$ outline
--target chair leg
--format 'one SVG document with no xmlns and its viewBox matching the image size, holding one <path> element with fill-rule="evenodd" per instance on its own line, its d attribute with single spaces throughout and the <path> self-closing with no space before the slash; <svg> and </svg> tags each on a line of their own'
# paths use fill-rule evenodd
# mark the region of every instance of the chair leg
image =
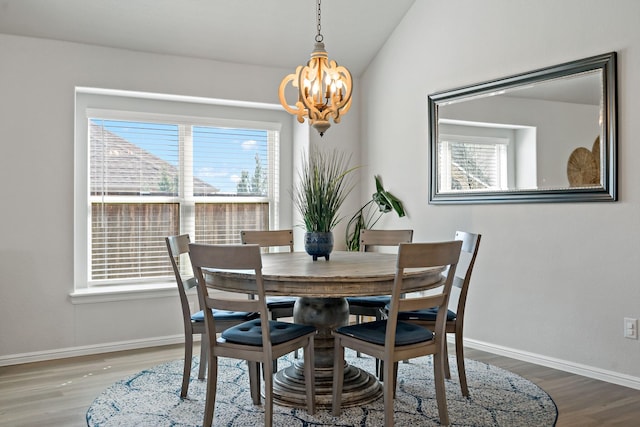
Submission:
<svg viewBox="0 0 640 427">
<path fill-rule="evenodd" d="M 207 362 L 207 353 L 208 343 L 207 339 L 206 334 L 202 334 L 201 342 L 200 359 L 200 363 L 198 375 L 198 379 L 203 380 L 205 377 Z"/>
<path fill-rule="evenodd" d="M 272 427 L 273 421 L 273 372 L 267 372 L 267 368 L 269 365 L 266 361 L 263 368 L 265 372 L 264 378 L 265 380 L 265 397 L 264 408 L 265 412 L 264 419 L 264 423 L 265 427 Z"/>
<path fill-rule="evenodd" d="M 376 358 L 375 363 L 376 374 L 381 382 L 383 377 L 382 371 L 381 362 L 380 360 Z M 382 320 L 384 314 L 382 310 L 383 309 L 378 309 L 375 317 L 376 321 Z"/>
<path fill-rule="evenodd" d="M 447 405 L 445 384 L 444 377 L 444 365 L 443 352 L 439 352 L 433 355 L 434 371 L 434 376 L 437 406 L 441 425 L 449 425 L 449 421 Z"/>
<path fill-rule="evenodd" d="M 315 370 L 314 368 L 315 364 L 313 348 L 314 344 L 314 339 L 312 335 L 304 349 L 304 370 L 307 400 L 307 411 L 310 415 L 315 413 Z"/>
<path fill-rule="evenodd" d="M 392 385 L 393 389 L 393 394 L 394 400 L 396 396 L 397 384 L 397 380 L 398 366 L 399 366 L 398 362 L 394 362 L 393 365 L 393 381 Z"/>
<path fill-rule="evenodd" d="M 252 401 L 254 405 L 258 405 L 261 403 L 260 388 L 260 363 L 247 361 L 248 368 L 249 374 L 250 390 Z"/>
<path fill-rule="evenodd" d="M 216 394 L 217 380 L 217 372 L 218 368 L 217 363 L 217 359 L 209 351 L 208 356 L 209 374 L 207 378 L 205 409 L 203 423 L 203 427 L 208 427 L 212 426 L 214 411 Z"/>
<path fill-rule="evenodd" d="M 446 379 L 450 379 L 451 378 L 449 362 L 448 353 L 448 346 L 446 338 L 446 333 L 445 335 L 445 340 L 443 348 L 443 356 L 444 370 L 444 374 Z"/>
<path fill-rule="evenodd" d="M 277 359 L 273 359 L 272 364 L 272 373 L 276 373 L 278 369 L 277 364 Z M 274 317 L 274 313 L 270 311 L 269 314 L 270 321 L 271 320 L 277 321 L 278 319 L 278 317 Z M 263 375 L 266 375 L 266 368 L 263 373 Z"/>
<path fill-rule="evenodd" d="M 362 323 L 363 317 L 362 315 L 355 315 L 355 323 L 358 324 Z M 361 353 L 358 351 L 356 351 L 356 357 L 360 358 L 361 357 Z M 376 360 L 376 370 L 378 369 L 377 362 Z"/>
<path fill-rule="evenodd" d="M 189 331 L 185 336 L 184 366 L 183 371 L 183 377 L 180 396 L 183 398 L 187 396 L 190 378 L 192 360 L 193 344 L 193 335 Z"/>
<path fill-rule="evenodd" d="M 456 358 L 459 378 L 461 389 L 463 396 L 469 397 L 469 393 L 467 381 L 466 376 L 465 364 L 464 359 L 464 352 L 461 333 L 456 333 L 455 336 Z"/>
<path fill-rule="evenodd" d="M 385 427 L 390 427 L 394 426 L 394 415 L 395 381 L 394 375 L 397 371 L 397 362 L 395 363 L 389 361 L 383 364 L 383 376 L 389 380 L 383 381 L 383 391 L 384 413 L 384 423 Z"/>
<path fill-rule="evenodd" d="M 334 416 L 339 416 L 341 412 L 341 397 L 343 389 L 344 371 L 344 347 L 342 346 L 340 338 L 337 336 L 335 337 L 334 354 L 333 379 L 332 402 L 332 412 Z"/>
</svg>

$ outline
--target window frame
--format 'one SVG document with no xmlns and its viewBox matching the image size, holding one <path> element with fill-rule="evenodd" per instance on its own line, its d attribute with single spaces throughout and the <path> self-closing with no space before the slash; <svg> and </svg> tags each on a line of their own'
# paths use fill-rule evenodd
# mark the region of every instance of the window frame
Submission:
<svg viewBox="0 0 640 427">
<path fill-rule="evenodd" d="M 100 115 L 104 119 L 139 121 L 164 121 L 167 117 L 196 125 L 219 127 L 254 128 L 279 131 L 279 145 L 269 149 L 269 167 L 280 163 L 279 173 L 273 174 L 275 180 L 269 183 L 269 228 L 277 228 L 281 225 L 290 226 L 292 217 L 287 211 L 292 203 L 280 198 L 283 188 L 291 187 L 292 173 L 286 164 L 290 162 L 293 130 L 290 117 L 278 106 L 188 97 L 168 96 L 88 88 L 76 88 L 75 145 L 74 274 L 74 294 L 81 294 L 95 290 L 103 291 L 112 285 L 126 292 L 143 290 L 148 287 L 161 287 L 171 286 L 172 279 L 126 280 L 111 280 L 99 283 L 90 280 L 91 256 L 90 248 L 91 236 L 91 213 L 92 197 L 89 193 L 89 168 L 88 117 Z M 240 199 L 232 196 L 201 197 L 196 195 L 191 202 L 195 204 L 204 201 L 216 203 L 235 202 L 252 203 L 258 201 L 265 201 L 265 197 L 244 196 Z M 175 197 L 150 197 L 144 201 L 152 202 L 150 198 L 175 201 Z M 192 232 L 195 230 L 183 230 L 180 232 Z M 189 114 L 179 114 L 183 110 Z"/>
</svg>

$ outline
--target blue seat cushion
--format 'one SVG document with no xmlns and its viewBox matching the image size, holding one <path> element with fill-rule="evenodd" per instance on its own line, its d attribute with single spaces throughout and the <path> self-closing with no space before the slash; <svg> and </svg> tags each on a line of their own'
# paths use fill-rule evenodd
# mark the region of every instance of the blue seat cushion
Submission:
<svg viewBox="0 0 640 427">
<path fill-rule="evenodd" d="M 212 309 L 212 312 L 215 319 L 226 320 L 236 320 L 240 321 L 244 320 L 247 321 L 252 319 L 256 317 L 256 313 L 236 311 L 232 311 Z M 204 311 L 200 311 L 191 315 L 191 320 L 194 322 L 204 322 Z"/>
<path fill-rule="evenodd" d="M 248 345 L 261 346 L 262 342 L 261 323 L 260 319 L 255 319 L 229 328 L 222 332 L 221 337 L 230 342 Z M 285 322 L 273 321 L 269 321 L 270 335 L 272 344 L 279 344 L 294 339 L 312 332 L 316 331 L 315 327 L 308 325 L 297 324 Z"/>
<path fill-rule="evenodd" d="M 435 321 L 437 316 L 438 308 L 434 306 L 434 308 L 420 310 L 400 312 L 398 314 L 398 320 L 414 320 Z M 452 321 L 456 319 L 456 313 L 448 309 L 447 314 L 447 321 Z"/>
<path fill-rule="evenodd" d="M 390 296 L 369 296 L 367 297 L 348 297 L 347 300 L 350 306 L 359 306 L 375 308 L 383 308 L 390 303 Z"/>
<path fill-rule="evenodd" d="M 294 305 L 297 298 L 293 297 L 267 297 L 266 301 L 268 309 L 285 308 L 293 308 Z"/>
<path fill-rule="evenodd" d="M 384 346 L 387 323 L 387 319 L 382 320 L 341 327 L 335 330 L 339 333 Z M 421 326 L 409 323 L 398 321 L 397 323 L 395 345 L 400 346 L 418 343 L 432 340 L 434 335 L 430 330 Z"/>
</svg>

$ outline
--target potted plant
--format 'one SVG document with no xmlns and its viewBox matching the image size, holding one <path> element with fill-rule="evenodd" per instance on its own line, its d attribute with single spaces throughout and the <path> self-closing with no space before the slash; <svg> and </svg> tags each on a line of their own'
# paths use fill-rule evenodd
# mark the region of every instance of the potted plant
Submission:
<svg viewBox="0 0 640 427">
<path fill-rule="evenodd" d="M 305 229 L 305 249 L 315 260 L 323 255 L 327 261 L 333 248 L 333 236 L 332 231 L 342 218 L 338 216 L 340 207 L 353 187 L 348 175 L 357 168 L 348 166 L 352 158 L 337 150 L 325 151 L 313 147 L 309 153 L 309 158 L 303 158 L 298 181 L 294 187 L 293 196 L 294 204 L 301 214 Z"/>
<path fill-rule="evenodd" d="M 346 232 L 346 242 L 347 250 L 352 251 L 358 251 L 360 248 L 360 231 L 363 229 L 372 229 L 382 216 L 382 215 L 391 211 L 395 211 L 399 217 L 405 216 L 405 213 L 402 202 L 383 188 L 380 176 L 375 176 L 376 191 L 370 200 L 356 212 L 347 225 Z M 377 210 L 373 207 L 377 205 Z"/>
</svg>

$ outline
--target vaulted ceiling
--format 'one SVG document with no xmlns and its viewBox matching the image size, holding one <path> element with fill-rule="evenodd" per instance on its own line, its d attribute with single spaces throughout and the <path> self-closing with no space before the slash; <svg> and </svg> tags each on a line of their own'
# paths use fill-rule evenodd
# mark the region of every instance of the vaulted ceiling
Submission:
<svg viewBox="0 0 640 427">
<path fill-rule="evenodd" d="M 0 0 L 0 33 L 46 38 L 140 51 L 219 60 L 229 62 L 273 66 L 291 69 L 307 61 L 312 50 L 317 29 L 316 0 Z M 322 35 L 330 58 L 349 68 L 356 77 L 360 75 L 416 0 L 323 0 L 322 5 Z"/>
</svg>

